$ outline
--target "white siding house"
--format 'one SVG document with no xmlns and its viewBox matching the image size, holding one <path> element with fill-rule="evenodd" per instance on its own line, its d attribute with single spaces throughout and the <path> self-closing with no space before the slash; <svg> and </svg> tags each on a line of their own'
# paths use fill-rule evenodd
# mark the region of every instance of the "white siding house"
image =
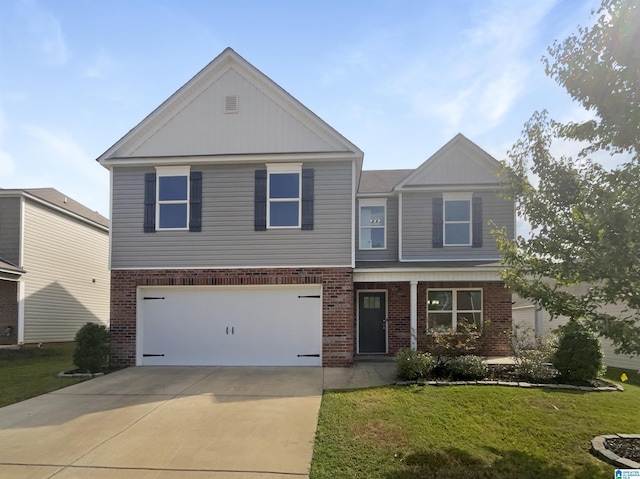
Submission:
<svg viewBox="0 0 640 479">
<path fill-rule="evenodd" d="M 109 325 L 109 299 L 110 277 L 108 269 L 109 228 L 108 220 L 52 188 L 17 190 L 0 190 L 0 231 L 6 232 L 0 236 L 0 293 L 1 297 L 0 320 L 1 344 L 12 344 L 72 341 L 78 329 L 88 321 Z"/>
</svg>

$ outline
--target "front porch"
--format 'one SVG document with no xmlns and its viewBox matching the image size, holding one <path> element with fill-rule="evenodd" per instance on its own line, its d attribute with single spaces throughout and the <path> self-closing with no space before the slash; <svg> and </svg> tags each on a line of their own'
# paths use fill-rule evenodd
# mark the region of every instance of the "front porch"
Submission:
<svg viewBox="0 0 640 479">
<path fill-rule="evenodd" d="M 442 267 L 428 267 L 424 264 L 404 266 L 396 268 L 382 268 L 360 267 L 354 271 L 354 291 L 356 318 L 356 360 L 373 360 L 384 357 L 393 357 L 401 347 L 428 351 L 433 332 L 440 328 L 444 329 L 450 320 L 451 327 L 446 329 L 456 331 L 457 319 L 474 321 L 482 335 L 474 353 L 486 357 L 508 357 L 512 355 L 511 337 L 512 323 L 512 312 L 511 293 L 500 279 L 497 265 Z M 430 291 L 436 291 L 449 298 L 457 296 L 462 297 L 462 293 L 473 296 L 477 303 L 472 306 L 464 305 L 462 298 L 459 305 L 441 306 L 437 312 L 433 311 L 433 299 L 430 310 L 428 296 Z"/>
</svg>

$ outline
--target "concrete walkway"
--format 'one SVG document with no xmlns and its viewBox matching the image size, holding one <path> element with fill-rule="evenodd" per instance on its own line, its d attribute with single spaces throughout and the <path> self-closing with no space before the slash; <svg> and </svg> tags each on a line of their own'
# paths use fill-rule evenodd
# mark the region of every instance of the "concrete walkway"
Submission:
<svg viewBox="0 0 640 479">
<path fill-rule="evenodd" d="M 363 363 L 351 368 L 308 368 L 156 367 L 130 368 L 0 409 L 0 478 L 39 479 L 121 478 L 142 479 L 291 479 L 308 477 L 318 416 L 323 389 L 368 387 L 392 382 L 393 363 Z"/>
</svg>

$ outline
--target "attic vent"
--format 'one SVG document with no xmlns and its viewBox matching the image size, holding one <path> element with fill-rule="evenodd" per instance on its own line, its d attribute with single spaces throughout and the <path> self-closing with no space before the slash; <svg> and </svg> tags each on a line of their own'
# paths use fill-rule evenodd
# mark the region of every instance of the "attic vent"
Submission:
<svg viewBox="0 0 640 479">
<path fill-rule="evenodd" d="M 236 95 L 225 96 L 225 113 L 238 113 L 238 96 Z"/>
</svg>

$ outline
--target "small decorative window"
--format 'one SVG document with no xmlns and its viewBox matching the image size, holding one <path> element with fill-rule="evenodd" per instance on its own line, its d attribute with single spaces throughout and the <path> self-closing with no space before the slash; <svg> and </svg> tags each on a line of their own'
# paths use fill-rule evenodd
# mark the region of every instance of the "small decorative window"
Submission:
<svg viewBox="0 0 640 479">
<path fill-rule="evenodd" d="M 188 229 L 189 207 L 189 167 L 156 167 L 158 184 L 157 189 L 157 198 L 156 221 L 157 229 Z"/>
<path fill-rule="evenodd" d="M 302 164 L 288 164 L 286 165 L 268 165 L 267 170 L 267 224 L 269 228 L 300 228 L 301 220 L 301 205 L 302 189 L 301 180 Z"/>
<path fill-rule="evenodd" d="M 363 305 L 364 309 L 380 309 L 381 305 L 381 298 L 378 296 L 365 296 L 363 299 Z"/>
<path fill-rule="evenodd" d="M 463 194 L 448 194 L 443 196 L 444 240 L 444 246 L 471 246 L 471 218 L 471 194 Z"/>
<path fill-rule="evenodd" d="M 363 250 L 372 249 L 386 249 L 386 200 L 377 200 L 360 200 L 360 210 L 359 249 Z"/>
<path fill-rule="evenodd" d="M 427 293 L 427 333 L 442 333 L 457 332 L 461 330 L 468 332 L 480 332 L 482 325 L 482 289 L 429 289 Z"/>
</svg>

